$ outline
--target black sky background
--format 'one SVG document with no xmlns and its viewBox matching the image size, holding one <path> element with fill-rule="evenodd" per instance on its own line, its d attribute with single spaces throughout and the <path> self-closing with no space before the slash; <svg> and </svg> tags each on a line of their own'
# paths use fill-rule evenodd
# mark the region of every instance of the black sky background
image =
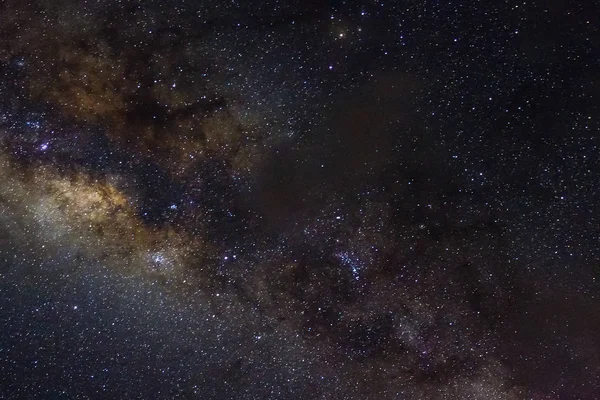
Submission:
<svg viewBox="0 0 600 400">
<path fill-rule="evenodd" d="M 423 1 L 250 2 L 246 1 L 5 1 L 0 7 L 0 398 L 344 399 L 594 399 L 600 396 L 599 220 L 600 10 L 597 2 L 512 2 L 474 3 Z"/>
</svg>

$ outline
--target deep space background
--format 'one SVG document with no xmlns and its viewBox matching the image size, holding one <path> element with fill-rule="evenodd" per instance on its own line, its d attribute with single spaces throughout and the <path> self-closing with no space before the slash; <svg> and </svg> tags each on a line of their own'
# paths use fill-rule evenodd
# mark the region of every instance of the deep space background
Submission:
<svg viewBox="0 0 600 400">
<path fill-rule="evenodd" d="M 596 1 L 444 1 L 434 0 L 306 1 L 188 0 L 0 0 L 0 399 L 439 399 L 600 399 L 600 4 Z"/>
</svg>

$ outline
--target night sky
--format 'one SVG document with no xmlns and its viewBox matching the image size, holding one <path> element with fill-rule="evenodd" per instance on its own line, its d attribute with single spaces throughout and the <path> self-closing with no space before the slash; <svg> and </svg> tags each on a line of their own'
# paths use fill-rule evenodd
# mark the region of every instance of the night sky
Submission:
<svg viewBox="0 0 600 400">
<path fill-rule="evenodd" d="M 343 1 L 225 0 L 0 0 L 0 399 L 404 399 L 551 400 L 600 398 L 600 4 L 596 1 L 478 1 L 398 0 Z"/>
</svg>

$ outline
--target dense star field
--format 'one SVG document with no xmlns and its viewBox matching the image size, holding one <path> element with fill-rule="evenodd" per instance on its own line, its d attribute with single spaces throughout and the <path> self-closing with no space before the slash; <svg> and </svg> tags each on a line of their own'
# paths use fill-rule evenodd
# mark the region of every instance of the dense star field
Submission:
<svg viewBox="0 0 600 400">
<path fill-rule="evenodd" d="M 357 1 L 211 0 L 1 0 L 0 5 L 0 399 L 428 399 L 535 400 L 600 399 L 600 4 L 595 1 L 493 1 L 381 0 Z"/>
</svg>

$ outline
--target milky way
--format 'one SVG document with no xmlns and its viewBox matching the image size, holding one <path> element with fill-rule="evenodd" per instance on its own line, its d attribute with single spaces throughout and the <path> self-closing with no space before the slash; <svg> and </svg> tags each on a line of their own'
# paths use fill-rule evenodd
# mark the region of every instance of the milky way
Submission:
<svg viewBox="0 0 600 400">
<path fill-rule="evenodd" d="M 0 7 L 0 398 L 369 399 L 596 399 L 600 394 L 600 220 L 600 123 L 600 10 L 594 2 L 537 4 L 497 2 L 476 5 L 433 1 L 295 2 L 3 0 Z"/>
</svg>

